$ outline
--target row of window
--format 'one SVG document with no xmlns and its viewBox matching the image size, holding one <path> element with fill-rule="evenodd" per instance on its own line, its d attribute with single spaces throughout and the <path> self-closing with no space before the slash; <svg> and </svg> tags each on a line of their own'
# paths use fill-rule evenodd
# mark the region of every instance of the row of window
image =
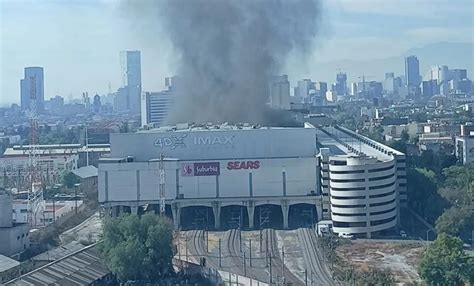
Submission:
<svg viewBox="0 0 474 286">
<path fill-rule="evenodd" d="M 348 171 L 331 171 L 332 174 L 351 174 L 364 173 L 364 170 L 352 170 Z"/>
<path fill-rule="evenodd" d="M 392 164 L 392 166 L 380 168 L 374 169 L 372 169 L 368 171 L 369 173 L 380 172 L 389 170 L 393 169 L 394 166 Z"/>
<path fill-rule="evenodd" d="M 374 195 L 370 195 L 369 198 L 378 198 L 382 197 L 389 196 L 395 193 L 395 191 L 390 192 L 381 194 Z"/>
<path fill-rule="evenodd" d="M 334 207 L 341 208 L 364 208 L 365 206 L 365 204 L 351 205 L 344 205 L 330 204 Z"/>
<path fill-rule="evenodd" d="M 358 199 L 365 199 L 365 196 L 343 196 L 345 197 L 337 196 L 331 196 L 331 198 L 336 199 L 343 200 Z"/>
<path fill-rule="evenodd" d="M 378 215 L 392 212 L 393 211 L 397 208 L 395 207 L 393 208 L 388 210 L 373 212 L 370 213 L 370 215 Z"/>
<path fill-rule="evenodd" d="M 393 177 L 394 177 L 394 173 L 392 173 L 392 174 L 380 177 L 369 178 L 369 181 L 377 181 L 387 179 Z"/>
<path fill-rule="evenodd" d="M 373 226 L 379 225 L 391 222 L 396 219 L 396 215 L 392 217 L 391 218 L 379 220 L 373 221 L 370 223 L 372 227 Z"/>
<path fill-rule="evenodd" d="M 359 217 L 366 216 L 366 214 L 364 213 L 336 213 L 334 212 L 331 214 L 339 216 L 352 217 Z"/>
<path fill-rule="evenodd" d="M 366 226 L 366 222 L 341 222 L 333 221 L 333 226 L 336 227 L 364 227 Z M 384 224 L 394 221 L 396 219 L 396 215 L 392 217 L 387 219 L 380 220 L 376 220 L 371 222 L 370 225 L 373 226 Z"/>
<path fill-rule="evenodd" d="M 392 203 L 396 201 L 396 199 L 391 200 L 386 202 L 374 203 L 370 204 L 370 207 L 374 207 L 387 205 Z"/>
<path fill-rule="evenodd" d="M 365 187 L 349 188 L 333 188 L 335 187 L 331 188 L 331 190 L 336 191 L 364 191 L 365 189 Z"/>
<path fill-rule="evenodd" d="M 392 186 L 395 184 L 395 180 L 394 182 L 387 184 L 382 185 L 374 186 L 369 187 L 369 190 L 373 190 L 385 188 Z"/>
<path fill-rule="evenodd" d="M 359 179 L 331 179 L 331 182 L 340 183 L 357 182 L 365 182 L 365 179 L 363 178 Z"/>
</svg>

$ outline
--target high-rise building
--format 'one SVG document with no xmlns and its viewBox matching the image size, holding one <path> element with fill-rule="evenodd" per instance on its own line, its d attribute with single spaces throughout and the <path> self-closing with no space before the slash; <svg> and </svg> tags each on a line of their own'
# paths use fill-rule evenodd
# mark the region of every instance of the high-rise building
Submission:
<svg viewBox="0 0 474 286">
<path fill-rule="evenodd" d="M 422 83 L 422 94 L 423 96 L 428 98 L 433 96 L 434 95 L 439 94 L 439 87 L 436 79 L 432 80 L 424 81 Z"/>
<path fill-rule="evenodd" d="M 24 70 L 24 79 L 20 79 L 21 101 L 21 106 L 22 110 L 29 110 L 31 106 L 31 99 L 36 98 L 36 110 L 41 113 L 44 109 L 44 72 L 42 67 L 26 67 Z"/>
<path fill-rule="evenodd" d="M 412 87 L 419 87 L 421 82 L 420 74 L 419 69 L 419 61 L 417 57 L 415 56 L 410 56 L 405 58 L 405 72 L 406 82 L 407 86 Z"/>
<path fill-rule="evenodd" d="M 467 78 L 467 70 L 465 69 L 451 69 L 449 70 L 450 78 L 455 80 L 460 81 Z"/>
<path fill-rule="evenodd" d="M 94 113 L 100 113 L 101 107 L 101 99 L 99 95 L 97 93 L 94 97 L 93 102 L 93 109 Z"/>
<path fill-rule="evenodd" d="M 288 80 L 288 75 L 283 75 L 281 76 L 276 76 L 272 77 L 270 84 L 270 94 L 269 103 L 271 108 L 289 110 L 290 108 L 290 84 Z"/>
<path fill-rule="evenodd" d="M 166 77 L 165 82 L 166 90 L 159 92 L 147 92 L 143 95 L 141 105 L 142 103 L 141 122 L 142 126 L 152 124 L 163 125 L 168 117 L 170 110 L 172 109 L 181 89 L 181 84 L 179 76 L 174 76 L 172 77 Z"/>
<path fill-rule="evenodd" d="M 347 91 L 347 77 L 346 73 L 339 72 L 336 76 L 336 80 L 334 90 L 336 93 L 336 94 L 341 96 L 346 95 Z"/>
<path fill-rule="evenodd" d="M 50 98 L 49 102 L 50 100 L 49 108 L 50 106 L 50 111 L 54 113 L 61 113 L 63 112 L 64 102 L 64 98 L 58 95 L 54 96 L 56 97 Z"/>
<path fill-rule="evenodd" d="M 122 84 L 125 89 L 126 94 L 124 102 L 125 106 L 119 105 L 120 109 L 124 107 L 126 110 L 117 110 L 120 111 L 127 111 L 132 113 L 139 114 L 140 112 L 140 107 L 142 87 L 141 78 L 141 58 L 140 51 L 122 51 L 120 54 L 120 62 L 122 70 Z"/>
</svg>

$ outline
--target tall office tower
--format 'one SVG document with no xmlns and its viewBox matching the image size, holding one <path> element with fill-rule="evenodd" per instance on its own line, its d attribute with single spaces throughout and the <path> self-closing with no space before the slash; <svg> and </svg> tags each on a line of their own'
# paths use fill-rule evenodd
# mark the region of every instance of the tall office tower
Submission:
<svg viewBox="0 0 474 286">
<path fill-rule="evenodd" d="M 426 77 L 426 81 L 431 81 L 436 80 L 438 85 L 439 85 L 439 92 L 444 95 L 448 93 L 449 85 L 450 75 L 448 67 L 444 65 L 445 66 L 431 66 L 429 72 Z"/>
<path fill-rule="evenodd" d="M 415 56 L 410 56 L 405 58 L 405 71 L 406 83 L 408 87 L 419 87 L 421 82 L 420 74 L 419 69 L 419 61 L 417 57 Z"/>
<path fill-rule="evenodd" d="M 97 93 L 94 97 L 93 102 L 93 109 L 94 113 L 100 113 L 101 109 L 101 99 L 99 95 Z"/>
<path fill-rule="evenodd" d="M 294 90 L 297 91 L 295 94 L 296 97 L 300 97 L 303 101 L 304 100 L 309 96 L 309 91 L 312 85 L 312 83 L 310 79 L 302 79 L 304 80 L 299 80 L 297 83 L 297 88 Z"/>
<path fill-rule="evenodd" d="M 356 82 L 352 82 L 351 85 L 351 93 L 349 93 L 353 96 L 356 96 L 358 93 L 357 88 L 357 84 Z"/>
<path fill-rule="evenodd" d="M 125 111 L 120 109 L 124 108 L 128 111 L 132 113 L 139 114 L 140 112 L 141 93 L 142 89 L 141 76 L 141 60 L 140 51 L 122 51 L 120 54 L 120 62 L 122 70 L 122 84 L 125 89 L 126 95 L 123 101 L 123 104 L 119 105 L 119 110 L 117 111 Z"/>
<path fill-rule="evenodd" d="M 316 82 L 315 85 L 316 90 L 319 91 L 319 95 L 323 98 L 324 98 L 328 89 L 327 83 L 325 82 Z"/>
<path fill-rule="evenodd" d="M 465 69 L 451 69 L 449 70 L 450 78 L 454 80 L 460 81 L 467 78 L 467 70 Z"/>
<path fill-rule="evenodd" d="M 271 79 L 269 88 L 270 94 L 269 103 L 271 108 L 275 109 L 279 109 L 290 110 L 290 84 L 288 80 L 288 75 L 283 75 L 281 76 L 275 76 Z"/>
<path fill-rule="evenodd" d="M 347 91 L 347 77 L 346 73 L 339 72 L 336 76 L 335 89 L 336 94 L 339 95 L 346 95 Z"/>
<path fill-rule="evenodd" d="M 394 81 L 395 79 L 393 71 L 385 74 L 385 79 L 383 83 L 383 90 L 388 94 L 394 94 L 395 92 L 395 85 Z"/>
<path fill-rule="evenodd" d="M 24 79 L 20 79 L 21 101 L 21 110 L 30 110 L 30 97 L 35 96 L 37 100 L 36 107 L 37 112 L 42 112 L 44 109 L 44 72 L 42 67 L 26 67 L 24 70 Z"/>
</svg>

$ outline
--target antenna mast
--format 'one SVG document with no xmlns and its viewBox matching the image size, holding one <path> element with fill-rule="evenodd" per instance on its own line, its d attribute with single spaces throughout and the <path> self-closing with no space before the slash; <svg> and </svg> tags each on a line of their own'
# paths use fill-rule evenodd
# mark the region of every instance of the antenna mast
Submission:
<svg viewBox="0 0 474 286">
<path fill-rule="evenodd" d="M 42 183 L 41 174 L 39 168 L 39 152 L 37 144 L 38 143 L 37 132 L 38 121 L 37 106 L 36 79 L 36 75 L 31 77 L 30 78 L 30 108 L 29 113 L 30 125 L 29 164 L 30 187 L 28 189 L 27 214 L 28 223 L 31 225 L 37 225 L 37 215 L 42 212 L 41 204 L 43 200 Z"/>
</svg>

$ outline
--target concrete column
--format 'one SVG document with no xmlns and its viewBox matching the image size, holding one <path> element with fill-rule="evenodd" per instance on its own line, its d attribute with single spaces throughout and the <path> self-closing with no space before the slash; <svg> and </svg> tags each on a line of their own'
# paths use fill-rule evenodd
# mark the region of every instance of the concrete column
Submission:
<svg viewBox="0 0 474 286">
<path fill-rule="evenodd" d="M 138 213 L 138 206 L 136 205 L 132 205 L 131 207 L 130 205 L 131 213 L 132 214 L 137 215 Z"/>
<path fill-rule="evenodd" d="M 317 216 L 317 222 L 321 221 L 322 220 L 323 220 L 322 203 L 322 202 L 315 201 L 315 204 Z"/>
<path fill-rule="evenodd" d="M 114 218 L 118 217 L 119 207 L 117 206 L 113 206 L 111 207 L 112 213 L 113 214 L 111 214 L 113 218 Z"/>
<path fill-rule="evenodd" d="M 214 217 L 215 225 L 215 229 L 219 229 L 220 227 L 220 211 L 221 211 L 220 207 L 220 203 L 218 202 L 214 202 L 213 201 L 212 206 Z"/>
<path fill-rule="evenodd" d="M 174 227 L 175 229 L 179 229 L 180 227 L 180 218 L 181 208 L 177 203 L 173 203 L 171 208 L 172 212 Z"/>
<path fill-rule="evenodd" d="M 254 228 L 254 213 L 255 209 L 254 202 L 252 201 L 248 201 L 247 208 L 249 223 L 249 228 L 252 229 Z"/>
<path fill-rule="evenodd" d="M 124 214 L 124 206 L 122 205 L 119 206 L 118 216 L 120 216 Z"/>
<path fill-rule="evenodd" d="M 284 200 L 281 203 L 282 212 L 283 216 L 283 227 L 284 229 L 288 229 L 289 212 L 289 208 L 288 201 Z"/>
</svg>

